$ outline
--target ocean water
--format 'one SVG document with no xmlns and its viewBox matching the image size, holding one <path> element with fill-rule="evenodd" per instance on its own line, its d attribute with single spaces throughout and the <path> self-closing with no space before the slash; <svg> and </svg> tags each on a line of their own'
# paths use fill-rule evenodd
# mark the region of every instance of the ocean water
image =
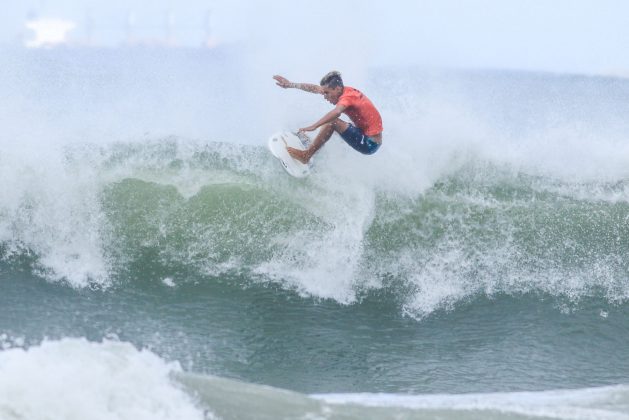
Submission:
<svg viewBox="0 0 629 420">
<path fill-rule="evenodd" d="M 267 136 L 280 129 L 295 129 L 318 119 L 330 106 L 316 96 L 277 88 L 270 77 L 281 70 L 256 65 L 237 50 L 98 50 L 60 49 L 37 51 L 5 51 L 0 79 L 2 126 L 0 168 L 0 419 L 407 419 L 629 419 L 629 81 L 617 78 L 486 70 L 464 71 L 382 67 L 344 72 L 346 83 L 362 89 L 381 109 L 385 127 L 384 145 L 375 156 L 361 156 L 335 137 L 316 155 L 314 173 L 306 179 L 291 179 L 266 149 Z"/>
</svg>

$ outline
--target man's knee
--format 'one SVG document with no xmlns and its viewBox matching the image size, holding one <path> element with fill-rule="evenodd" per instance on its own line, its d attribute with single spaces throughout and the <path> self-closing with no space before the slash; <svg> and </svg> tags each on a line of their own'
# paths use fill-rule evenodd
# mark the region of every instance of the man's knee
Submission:
<svg viewBox="0 0 629 420">
<path fill-rule="evenodd" d="M 325 124 L 320 127 L 320 131 L 333 133 L 335 129 L 334 124 L 334 122 L 330 122 Z"/>
<path fill-rule="evenodd" d="M 328 124 L 331 124 L 335 131 L 339 132 L 340 133 L 344 131 L 347 127 L 347 123 L 342 120 L 338 118 Z"/>
</svg>

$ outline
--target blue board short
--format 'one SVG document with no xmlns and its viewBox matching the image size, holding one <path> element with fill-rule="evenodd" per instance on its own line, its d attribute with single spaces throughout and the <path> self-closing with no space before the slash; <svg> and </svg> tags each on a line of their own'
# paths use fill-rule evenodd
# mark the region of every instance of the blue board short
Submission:
<svg viewBox="0 0 629 420">
<path fill-rule="evenodd" d="M 347 129 L 342 133 L 340 135 L 346 142 L 348 144 L 357 151 L 363 154 L 370 155 L 375 153 L 379 148 L 381 144 L 378 143 L 370 137 L 366 136 L 360 129 L 356 127 L 351 124 L 349 124 Z"/>
</svg>

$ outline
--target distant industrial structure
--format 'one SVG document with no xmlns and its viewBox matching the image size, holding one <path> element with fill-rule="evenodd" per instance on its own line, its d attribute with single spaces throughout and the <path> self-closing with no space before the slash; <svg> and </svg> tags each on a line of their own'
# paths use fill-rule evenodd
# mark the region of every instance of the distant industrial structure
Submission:
<svg viewBox="0 0 629 420">
<path fill-rule="evenodd" d="M 111 43 L 97 41 L 97 24 L 91 13 L 87 12 L 83 23 L 68 19 L 48 16 L 40 17 L 36 12 L 30 12 L 24 23 L 24 32 L 20 37 L 22 45 L 28 48 L 48 48 L 80 46 L 85 47 L 98 47 L 107 46 Z M 164 13 L 162 23 L 155 25 L 147 25 L 153 28 L 161 26 L 162 30 L 150 35 L 145 34 L 138 30 L 137 18 L 135 12 L 129 11 L 117 27 L 106 26 L 108 32 L 118 33 L 116 46 L 136 47 L 140 46 L 163 47 L 175 47 L 180 46 L 177 37 L 177 27 L 174 14 L 169 10 Z M 198 28 L 199 38 L 195 46 L 203 48 L 215 48 L 221 43 L 214 37 L 212 21 L 213 16 L 212 11 L 208 9 L 203 18 L 199 19 Z M 187 30 L 191 26 L 186 26 Z"/>
<path fill-rule="evenodd" d="M 24 40 L 24 46 L 31 48 L 50 48 L 61 45 L 67 44 L 68 36 L 69 32 L 76 28 L 76 23 L 72 21 L 68 20 L 53 18 L 35 18 L 26 21 L 25 27 L 34 33 L 32 38 Z"/>
</svg>

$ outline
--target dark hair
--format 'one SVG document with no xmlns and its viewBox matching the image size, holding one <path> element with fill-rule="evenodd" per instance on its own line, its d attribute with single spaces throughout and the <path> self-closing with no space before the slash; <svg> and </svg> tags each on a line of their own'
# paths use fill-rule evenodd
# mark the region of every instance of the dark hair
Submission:
<svg viewBox="0 0 629 420">
<path fill-rule="evenodd" d="M 320 84 L 322 86 L 326 86 L 331 88 L 344 87 L 340 72 L 336 71 L 332 71 L 327 74 L 321 79 Z"/>
</svg>

